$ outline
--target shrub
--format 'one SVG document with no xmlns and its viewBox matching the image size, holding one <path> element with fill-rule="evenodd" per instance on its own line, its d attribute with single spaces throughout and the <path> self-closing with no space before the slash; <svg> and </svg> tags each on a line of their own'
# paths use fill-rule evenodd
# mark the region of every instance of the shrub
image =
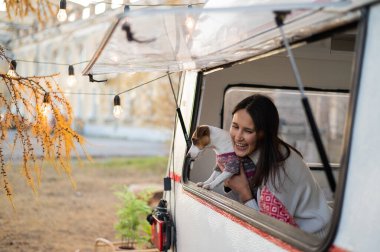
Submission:
<svg viewBox="0 0 380 252">
<path fill-rule="evenodd" d="M 116 223 L 115 228 L 119 237 L 120 237 L 127 247 L 133 247 L 135 243 L 142 246 L 146 247 L 150 245 L 151 229 L 150 225 L 146 220 L 147 215 L 153 211 L 148 204 L 148 202 L 152 195 L 152 191 L 146 190 L 136 195 L 129 190 L 127 186 L 123 186 L 120 190 L 116 191 L 115 194 L 120 200 L 121 204 L 117 211 L 118 222 Z"/>
</svg>

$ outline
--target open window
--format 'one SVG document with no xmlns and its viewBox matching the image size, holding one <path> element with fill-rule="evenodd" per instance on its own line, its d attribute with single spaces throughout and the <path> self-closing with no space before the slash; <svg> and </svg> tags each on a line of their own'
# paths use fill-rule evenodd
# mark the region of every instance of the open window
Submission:
<svg viewBox="0 0 380 252">
<path fill-rule="evenodd" d="M 302 106 L 300 94 L 296 86 L 289 60 L 285 52 L 273 55 L 243 64 L 236 65 L 219 71 L 204 74 L 197 102 L 198 106 L 193 119 L 193 129 L 198 125 L 206 124 L 222 128 L 228 131 L 232 118 L 231 112 L 236 104 L 244 98 L 255 93 L 260 93 L 271 97 L 278 109 L 280 117 L 280 135 L 282 139 L 296 148 L 300 151 L 331 206 L 334 206 L 334 196 L 329 186 L 320 161 L 306 116 Z M 293 49 L 310 104 L 321 135 L 322 140 L 337 182 L 339 181 L 340 171 L 345 168 L 341 166 L 346 136 L 351 119 L 349 108 L 353 87 L 352 82 L 355 51 L 354 47 L 356 36 L 356 26 L 340 33 L 333 33 L 321 39 L 309 42 Z M 215 153 L 211 150 L 207 150 L 199 158 L 183 169 L 188 176 L 185 180 L 184 188 L 226 211 L 235 215 L 247 222 L 300 248 L 308 249 L 319 247 L 322 241 L 311 235 L 260 213 L 224 196 L 223 184 L 211 191 L 207 191 L 196 186 L 195 182 L 204 181 L 210 176 L 215 166 Z"/>
<path fill-rule="evenodd" d="M 314 140 L 301 103 L 299 91 L 295 89 L 272 87 L 261 88 L 256 85 L 247 86 L 233 85 L 227 88 L 224 94 L 223 113 L 222 124 L 224 129 L 229 130 L 232 118 L 232 112 L 238 101 L 256 93 L 263 94 L 271 98 L 278 109 L 280 117 L 280 121 L 279 134 L 282 139 L 294 147 L 302 153 L 304 161 L 307 163 L 324 192 L 326 197 L 331 203 L 333 196 L 322 170 L 319 155 L 315 146 Z M 308 97 L 325 147 L 336 179 L 338 178 L 338 171 L 342 155 L 343 137 L 345 123 L 348 110 L 349 95 L 347 91 L 343 90 L 307 90 L 305 93 Z"/>
</svg>

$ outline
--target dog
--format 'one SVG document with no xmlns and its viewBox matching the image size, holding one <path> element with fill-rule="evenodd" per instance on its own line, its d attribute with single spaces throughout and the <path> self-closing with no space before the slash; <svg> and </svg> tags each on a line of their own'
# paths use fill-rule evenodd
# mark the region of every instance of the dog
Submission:
<svg viewBox="0 0 380 252">
<path fill-rule="evenodd" d="M 197 183 L 197 186 L 201 187 L 208 190 L 211 190 L 221 183 L 230 178 L 235 174 L 239 174 L 240 170 L 241 161 L 239 157 L 234 152 L 232 140 L 230 136 L 229 132 L 219 128 L 207 125 L 198 126 L 192 136 L 192 144 L 189 150 L 187 155 L 194 161 L 205 149 L 209 148 L 213 149 L 217 156 L 216 157 L 217 168 L 215 168 L 212 174 L 206 181 Z"/>
</svg>

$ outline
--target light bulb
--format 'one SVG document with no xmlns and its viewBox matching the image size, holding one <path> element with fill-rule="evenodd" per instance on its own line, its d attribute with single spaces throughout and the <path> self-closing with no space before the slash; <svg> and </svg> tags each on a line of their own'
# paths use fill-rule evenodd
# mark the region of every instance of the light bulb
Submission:
<svg viewBox="0 0 380 252">
<path fill-rule="evenodd" d="M 187 16 L 185 22 L 185 24 L 189 32 L 191 32 L 193 29 L 195 25 L 195 22 L 193 17 L 189 16 Z"/>
<path fill-rule="evenodd" d="M 74 86 L 75 84 L 76 86 L 77 81 L 75 76 L 74 73 L 74 68 L 71 64 L 68 69 L 68 73 L 69 75 L 67 81 L 67 85 L 70 87 Z"/>
<path fill-rule="evenodd" d="M 114 105 L 113 113 L 114 117 L 118 119 L 120 118 L 122 111 L 122 107 L 120 105 L 116 105 L 115 107 Z"/>
<path fill-rule="evenodd" d="M 15 71 L 16 70 L 10 69 L 9 69 L 7 73 L 8 76 L 13 78 L 17 77 L 17 75 Z"/>
<path fill-rule="evenodd" d="M 66 21 L 67 17 L 67 14 L 65 9 L 60 9 L 57 15 L 57 18 L 59 22 L 63 22 Z"/>
<path fill-rule="evenodd" d="M 13 78 L 18 76 L 15 70 L 16 70 L 17 64 L 18 63 L 14 60 L 12 60 L 9 64 L 9 69 L 7 73 L 8 76 Z"/>
<path fill-rule="evenodd" d="M 60 7 L 59 11 L 57 15 L 57 18 L 59 22 L 62 22 L 66 21 L 67 17 L 66 8 L 66 0 L 60 0 Z"/>
<path fill-rule="evenodd" d="M 76 78 L 73 74 L 72 76 L 68 76 L 67 81 L 67 85 L 70 87 L 74 86 L 75 84 L 76 86 L 77 80 Z"/>
<path fill-rule="evenodd" d="M 189 33 L 191 33 L 195 25 L 195 21 L 193 17 L 190 14 L 186 16 L 185 25 L 188 30 Z M 192 9 L 192 5 L 188 5 L 188 8 L 189 10 Z"/>
<path fill-rule="evenodd" d="M 45 117 L 46 116 L 49 114 L 50 110 L 49 104 L 47 103 L 43 103 L 42 106 L 42 113 Z"/>
<path fill-rule="evenodd" d="M 48 92 L 47 91 L 44 95 L 42 107 L 42 111 L 43 115 L 47 116 L 48 113 L 50 109 L 49 110 L 49 105 L 50 97 Z"/>
<path fill-rule="evenodd" d="M 118 118 L 119 119 L 122 112 L 122 107 L 120 105 L 120 99 L 119 95 L 116 95 L 114 98 L 114 103 L 113 116 L 114 114 L 115 118 Z"/>
</svg>

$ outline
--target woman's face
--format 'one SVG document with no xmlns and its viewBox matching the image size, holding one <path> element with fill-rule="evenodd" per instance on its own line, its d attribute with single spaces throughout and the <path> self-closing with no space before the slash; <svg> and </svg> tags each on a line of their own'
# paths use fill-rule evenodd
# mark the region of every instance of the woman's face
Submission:
<svg viewBox="0 0 380 252">
<path fill-rule="evenodd" d="M 242 109 L 235 112 L 233 116 L 231 125 L 230 129 L 230 133 L 233 143 L 233 147 L 235 152 L 237 156 L 242 157 L 249 155 L 255 150 L 257 141 L 257 136 L 254 123 L 251 117 L 248 113 L 246 109 Z"/>
</svg>

